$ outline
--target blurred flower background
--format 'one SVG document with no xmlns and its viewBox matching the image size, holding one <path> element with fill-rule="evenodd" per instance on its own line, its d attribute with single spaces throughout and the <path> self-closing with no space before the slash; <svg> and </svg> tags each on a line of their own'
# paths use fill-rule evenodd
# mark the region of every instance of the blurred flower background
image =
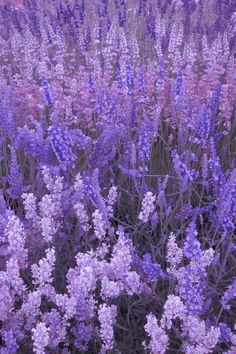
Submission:
<svg viewBox="0 0 236 354">
<path fill-rule="evenodd" d="M 1 0 L 0 5 L 0 289 L 0 354 L 27 353 L 45 354 L 94 353 L 126 354 L 137 353 L 185 353 L 189 354 L 236 353 L 236 114 L 236 2 L 231 0 Z"/>
</svg>

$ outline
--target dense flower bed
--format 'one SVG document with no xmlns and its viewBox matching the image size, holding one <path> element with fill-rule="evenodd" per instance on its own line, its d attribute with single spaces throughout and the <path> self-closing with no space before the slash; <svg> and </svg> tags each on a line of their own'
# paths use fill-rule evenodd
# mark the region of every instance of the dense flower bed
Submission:
<svg viewBox="0 0 236 354">
<path fill-rule="evenodd" d="M 167 353 L 205 354 L 210 353 L 236 353 L 236 112 L 236 8 L 234 0 L 3 0 L 0 4 L 0 276 L 0 354 L 27 353 L 119 353 L 123 354 L 140 353 L 162 354 Z"/>
</svg>

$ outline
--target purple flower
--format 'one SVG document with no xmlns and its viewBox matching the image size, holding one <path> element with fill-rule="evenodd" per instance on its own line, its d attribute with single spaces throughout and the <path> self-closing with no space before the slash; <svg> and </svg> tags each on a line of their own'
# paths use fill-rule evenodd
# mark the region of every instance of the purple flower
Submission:
<svg viewBox="0 0 236 354">
<path fill-rule="evenodd" d="M 114 336 L 113 325 L 114 325 L 117 313 L 117 309 L 115 305 L 110 306 L 106 304 L 102 304 L 99 308 L 98 313 L 98 317 L 100 324 L 100 330 L 99 330 L 102 342 L 102 344 L 101 353 L 105 353 L 108 351 L 113 349 L 114 345 Z"/>
<path fill-rule="evenodd" d="M 139 155 L 139 159 L 141 162 L 145 162 L 149 161 L 150 158 L 151 148 L 155 134 L 154 126 L 153 122 L 149 119 L 147 115 L 145 114 L 143 118 L 141 126 L 140 126 L 138 143 L 139 151 L 138 150 Z"/>
<path fill-rule="evenodd" d="M 3 354 L 12 354 L 17 353 L 17 351 L 19 347 L 17 343 L 16 339 L 12 331 L 13 330 L 7 330 L 9 331 L 4 331 L 3 338 L 5 345 L 4 347 L 0 349 L 0 353 Z"/>
<path fill-rule="evenodd" d="M 68 129 L 62 124 L 58 124 L 56 125 L 50 126 L 48 129 L 48 138 L 50 142 L 52 148 L 62 169 L 65 170 L 69 168 L 74 166 L 76 159 L 76 157 L 73 152 L 73 146 L 71 138 Z"/>
<path fill-rule="evenodd" d="M 92 338 L 93 334 L 93 328 L 91 324 L 86 324 L 83 322 L 81 322 L 74 326 L 71 331 L 74 336 L 74 344 L 76 348 L 80 351 L 84 352 L 88 350 L 88 344 Z"/>
<path fill-rule="evenodd" d="M 158 263 L 153 263 L 152 259 L 150 254 L 146 253 L 143 257 L 143 259 L 140 263 L 141 272 L 143 273 L 144 279 L 145 281 L 150 282 L 156 282 L 163 273 L 161 267 Z"/>
<path fill-rule="evenodd" d="M 11 198 L 15 199 L 19 198 L 23 190 L 23 178 L 19 162 L 18 161 L 17 156 L 15 150 L 12 146 L 9 146 L 9 147 L 11 151 L 11 160 L 9 169 L 9 173 L 7 179 L 11 187 L 7 189 L 7 191 Z"/>
<path fill-rule="evenodd" d="M 154 316 L 153 314 L 150 314 L 146 316 L 147 318 L 147 322 L 144 327 L 146 332 L 150 338 L 150 341 L 148 345 L 144 342 L 144 344 L 143 342 L 144 348 L 148 348 L 152 354 L 158 353 L 159 354 L 165 354 L 168 347 L 169 341 L 168 335 L 166 334 L 164 329 L 159 326 L 157 320 Z"/>
<path fill-rule="evenodd" d="M 220 322 L 218 326 L 220 330 L 220 332 L 221 340 L 226 341 L 230 341 L 232 333 L 231 329 L 224 323 L 222 322 Z"/>
<path fill-rule="evenodd" d="M 186 188 L 186 183 L 190 181 L 191 182 L 198 176 L 198 172 L 197 171 L 193 169 L 189 169 L 186 165 L 182 160 L 182 158 L 176 150 L 173 150 L 172 153 L 172 157 L 175 170 L 177 174 L 181 180 L 184 188 Z"/>
<path fill-rule="evenodd" d="M 198 233 L 196 228 L 196 224 L 193 220 L 189 225 L 187 229 L 185 242 L 184 243 L 184 256 L 191 260 L 196 260 L 196 261 L 200 258 L 201 254 L 201 250 L 200 243 L 197 239 Z"/>
<path fill-rule="evenodd" d="M 41 83 L 42 87 L 46 102 L 48 105 L 52 105 L 54 102 L 54 98 L 52 94 L 51 89 L 46 78 L 43 77 L 41 80 Z"/>
<path fill-rule="evenodd" d="M 228 310 L 230 309 L 230 305 L 227 303 L 231 300 L 236 297 L 236 278 L 235 278 L 232 283 L 227 289 L 222 297 L 220 301 L 224 308 Z"/>
<path fill-rule="evenodd" d="M 147 192 L 144 197 L 142 201 L 142 207 L 140 212 L 138 216 L 138 219 L 142 221 L 144 223 L 148 222 L 153 213 L 155 209 L 155 207 L 154 203 L 156 198 L 153 194 L 152 192 Z"/>
<path fill-rule="evenodd" d="M 48 346 L 49 342 L 49 330 L 43 322 L 41 322 L 37 324 L 35 328 L 32 329 L 33 348 L 33 350 L 36 354 L 40 354 L 44 352 L 45 348 Z"/>
</svg>

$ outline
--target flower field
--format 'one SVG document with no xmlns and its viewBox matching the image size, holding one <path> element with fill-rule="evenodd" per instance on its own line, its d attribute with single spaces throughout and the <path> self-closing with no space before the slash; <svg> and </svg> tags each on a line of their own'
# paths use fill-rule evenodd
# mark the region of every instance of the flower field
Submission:
<svg viewBox="0 0 236 354">
<path fill-rule="evenodd" d="M 0 0 L 0 298 L 0 354 L 77 354 L 183 354 L 236 354 L 236 1 L 230 0 Z"/>
</svg>

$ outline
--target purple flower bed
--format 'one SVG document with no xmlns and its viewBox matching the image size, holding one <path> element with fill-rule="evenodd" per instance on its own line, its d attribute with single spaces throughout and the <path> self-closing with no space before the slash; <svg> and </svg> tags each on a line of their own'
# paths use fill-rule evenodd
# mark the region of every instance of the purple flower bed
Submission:
<svg viewBox="0 0 236 354">
<path fill-rule="evenodd" d="M 3 0 L 0 4 L 0 268 L 0 354 L 29 353 L 43 354 L 96 353 L 124 354 L 145 353 L 157 354 L 168 353 L 204 354 L 211 353 L 236 354 L 236 89 L 236 0 Z"/>
</svg>

